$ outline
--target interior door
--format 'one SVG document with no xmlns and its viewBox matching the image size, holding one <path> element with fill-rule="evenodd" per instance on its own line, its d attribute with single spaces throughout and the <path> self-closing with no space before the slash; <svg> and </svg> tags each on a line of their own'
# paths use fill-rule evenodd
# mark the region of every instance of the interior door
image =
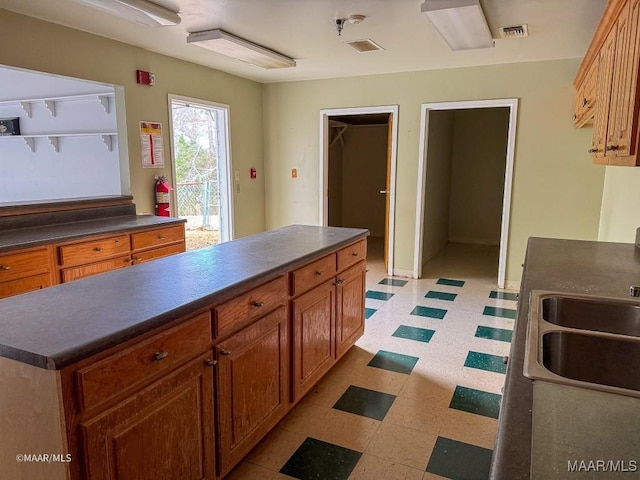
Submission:
<svg viewBox="0 0 640 480">
<path fill-rule="evenodd" d="M 387 123 L 388 127 L 387 136 L 387 150 L 386 173 L 386 183 L 385 187 L 386 197 L 385 222 L 384 247 L 384 258 L 385 270 L 388 271 L 389 267 L 388 257 L 389 237 L 390 204 L 391 180 L 392 143 L 392 115 L 389 114 Z"/>
</svg>

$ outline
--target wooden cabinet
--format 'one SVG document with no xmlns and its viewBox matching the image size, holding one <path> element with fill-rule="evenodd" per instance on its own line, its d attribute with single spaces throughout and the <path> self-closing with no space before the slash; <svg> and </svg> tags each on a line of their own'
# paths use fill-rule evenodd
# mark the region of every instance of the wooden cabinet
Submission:
<svg viewBox="0 0 640 480">
<path fill-rule="evenodd" d="M 595 114 L 597 102 L 597 91 L 596 86 L 597 82 L 599 62 L 597 58 L 591 65 L 583 83 L 578 88 L 575 103 L 573 120 L 574 126 L 578 128 L 592 124 Z"/>
<path fill-rule="evenodd" d="M 0 255 L 0 298 L 2 298 L 48 287 L 52 284 L 50 254 L 47 247 L 39 247 L 37 248 L 20 250 Z"/>
<path fill-rule="evenodd" d="M 133 263 L 135 264 L 185 251 L 185 239 L 184 224 L 158 228 L 138 233 L 131 233 L 131 246 L 133 259 Z"/>
<path fill-rule="evenodd" d="M 216 346 L 216 355 L 218 360 L 217 371 L 217 426 L 219 451 L 219 475 L 224 476 L 287 413 L 289 406 L 289 330 L 285 306 L 282 306 Z"/>
<path fill-rule="evenodd" d="M 364 332 L 365 293 L 366 279 L 366 269 L 365 262 L 361 262 L 338 276 L 336 281 L 337 285 L 336 340 L 336 353 L 338 360 L 347 351 Z"/>
<path fill-rule="evenodd" d="M 164 479 L 211 480 L 215 479 L 213 413 L 211 352 L 194 360 L 101 414 L 79 424 L 84 446 L 85 473 L 82 477 L 88 480 L 149 480 Z"/>
<path fill-rule="evenodd" d="M 640 0 L 609 0 L 598 28 L 574 82 L 578 93 L 576 100 L 576 106 L 592 81 L 593 69 L 597 69 L 595 88 L 596 102 L 592 145 L 589 151 L 595 164 L 636 166 L 640 164 L 638 156 L 638 135 L 640 92 L 638 77 L 640 70 Z M 580 116 L 577 110 L 578 121 L 573 121 L 579 126 Z"/>
</svg>

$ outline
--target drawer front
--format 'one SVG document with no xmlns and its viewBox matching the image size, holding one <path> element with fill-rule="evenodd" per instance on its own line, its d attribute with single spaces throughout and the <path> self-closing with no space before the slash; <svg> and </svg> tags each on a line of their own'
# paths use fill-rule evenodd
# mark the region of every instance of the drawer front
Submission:
<svg viewBox="0 0 640 480">
<path fill-rule="evenodd" d="M 76 280 L 82 278 L 129 266 L 131 263 L 131 258 L 127 256 L 125 257 L 120 257 L 91 264 L 61 270 L 61 281 L 64 283 Z"/>
<path fill-rule="evenodd" d="M 239 330 L 255 319 L 271 311 L 277 307 L 286 303 L 287 295 L 285 277 L 281 276 L 269 282 L 231 300 L 215 308 L 216 316 L 216 333 L 218 337 L 225 336 Z"/>
<path fill-rule="evenodd" d="M 291 273 L 291 295 L 296 296 L 328 280 L 336 274 L 336 254 L 332 253 L 306 266 L 296 270 Z"/>
<path fill-rule="evenodd" d="M 128 254 L 130 250 L 129 241 L 129 237 L 127 234 L 84 242 L 60 247 L 60 259 L 61 265 L 66 266 L 84 264 L 93 262 L 117 255 Z"/>
<path fill-rule="evenodd" d="M 171 255 L 184 252 L 185 248 L 184 242 L 179 244 L 177 244 L 164 247 L 156 248 L 146 251 L 133 254 L 133 259 L 136 264 Z"/>
<path fill-rule="evenodd" d="M 49 271 L 49 255 L 47 249 L 43 248 L 26 252 L 18 252 L 5 254 L 0 256 L 0 282 L 8 281 L 26 277 L 41 273 L 45 273 Z"/>
<path fill-rule="evenodd" d="M 187 361 L 192 357 L 200 355 L 211 344 L 211 323 L 210 314 L 206 312 L 184 323 L 152 337 L 121 352 L 97 362 L 76 372 L 76 381 L 79 393 L 80 409 L 85 410 L 100 405 L 116 395 L 135 387 L 157 375 Z"/>
<path fill-rule="evenodd" d="M 184 240 L 184 224 L 161 228 L 137 233 L 132 233 L 132 249 L 135 250 L 144 249 L 173 243 Z"/>
<path fill-rule="evenodd" d="M 338 272 L 366 258 L 366 240 L 362 240 L 338 251 L 337 257 Z"/>
<path fill-rule="evenodd" d="M 42 274 L 24 278 L 6 282 L 0 283 L 0 298 L 4 298 L 15 295 L 45 288 L 51 286 L 51 280 L 49 272 L 48 273 Z"/>
</svg>

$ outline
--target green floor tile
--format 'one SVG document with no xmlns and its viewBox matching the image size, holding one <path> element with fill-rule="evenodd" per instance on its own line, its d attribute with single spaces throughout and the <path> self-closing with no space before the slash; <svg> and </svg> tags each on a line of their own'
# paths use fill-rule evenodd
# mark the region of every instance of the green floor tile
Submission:
<svg viewBox="0 0 640 480">
<path fill-rule="evenodd" d="M 405 280 L 403 280 L 390 278 L 386 278 L 377 283 L 379 284 L 401 287 L 404 286 L 409 282 Z"/>
<path fill-rule="evenodd" d="M 381 350 L 377 352 L 377 353 L 368 364 L 368 366 L 392 371 L 405 374 L 410 374 L 419 359 L 420 358 L 407 355 Z"/>
<path fill-rule="evenodd" d="M 289 459 L 279 472 L 300 480 L 324 479 L 329 480 L 347 480 L 352 471 L 363 453 L 308 437 Z"/>
<path fill-rule="evenodd" d="M 502 329 L 498 328 L 483 326 L 478 326 L 476 332 L 475 336 L 481 338 L 496 340 L 510 343 L 512 339 L 513 333 L 511 330 Z"/>
<path fill-rule="evenodd" d="M 457 287 L 462 287 L 465 283 L 465 281 L 461 280 L 448 279 L 444 278 L 439 278 L 436 283 L 441 285 L 445 285 Z"/>
<path fill-rule="evenodd" d="M 369 319 L 377 310 L 378 309 L 369 308 L 365 308 L 365 319 Z"/>
<path fill-rule="evenodd" d="M 472 368 L 505 374 L 507 365 L 504 362 L 504 357 L 479 352 L 469 351 L 464 366 Z"/>
<path fill-rule="evenodd" d="M 397 396 L 352 385 L 347 390 L 333 406 L 334 409 L 340 410 L 378 420 L 382 421 L 396 398 Z"/>
<path fill-rule="evenodd" d="M 449 406 L 451 408 L 497 419 L 499 412 L 501 395 L 465 387 L 461 386 L 457 386 Z"/>
<path fill-rule="evenodd" d="M 435 331 L 433 330 L 402 325 L 400 325 L 393 334 L 394 337 L 402 338 L 428 343 L 431 339 Z"/>
<path fill-rule="evenodd" d="M 489 298 L 496 299 L 510 300 L 517 301 L 519 296 L 515 293 L 493 291 L 491 291 L 491 292 Z"/>
<path fill-rule="evenodd" d="M 457 295 L 457 294 L 435 291 L 428 291 L 426 295 L 425 293 L 425 298 L 429 298 L 450 301 L 454 301 Z"/>
<path fill-rule="evenodd" d="M 411 315 L 413 315 L 438 319 L 443 319 L 447 312 L 447 309 L 441 309 L 437 308 L 420 306 L 416 306 L 411 312 Z"/>
<path fill-rule="evenodd" d="M 393 297 L 395 295 L 392 293 L 382 292 L 370 290 L 369 289 L 366 293 L 366 298 L 374 299 L 378 300 L 382 300 L 386 301 Z"/>
<path fill-rule="evenodd" d="M 484 308 L 483 315 L 498 317 L 513 319 L 515 319 L 517 314 L 517 310 L 490 306 L 485 306 Z"/>
<path fill-rule="evenodd" d="M 439 436 L 433 449 L 426 471 L 447 478 L 459 480 L 485 480 L 489 478 L 492 455 L 492 450 Z"/>
</svg>

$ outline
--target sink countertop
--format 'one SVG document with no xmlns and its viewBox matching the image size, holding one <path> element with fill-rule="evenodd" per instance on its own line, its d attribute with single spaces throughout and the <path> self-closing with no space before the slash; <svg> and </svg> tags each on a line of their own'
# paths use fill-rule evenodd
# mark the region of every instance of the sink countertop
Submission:
<svg viewBox="0 0 640 480">
<path fill-rule="evenodd" d="M 227 299 L 240 286 L 253 287 L 294 267 L 305 263 L 311 258 L 349 244 L 368 235 L 368 230 L 294 225 L 190 252 L 182 253 L 38 291 L 0 300 L 0 356 L 48 369 L 59 369 L 170 322 L 184 315 Z"/>
<path fill-rule="evenodd" d="M 640 250 L 633 244 L 535 238 L 529 238 L 520 292 L 518 313 L 514 330 L 514 337 L 511 347 L 498 428 L 498 434 L 493 456 L 490 478 L 494 480 L 526 480 L 530 479 L 531 454 L 533 386 L 532 381 L 523 375 L 524 358 L 529 307 L 529 298 L 531 290 L 551 290 L 559 292 L 586 294 L 626 299 L 630 298 L 628 286 L 640 283 Z"/>
</svg>

